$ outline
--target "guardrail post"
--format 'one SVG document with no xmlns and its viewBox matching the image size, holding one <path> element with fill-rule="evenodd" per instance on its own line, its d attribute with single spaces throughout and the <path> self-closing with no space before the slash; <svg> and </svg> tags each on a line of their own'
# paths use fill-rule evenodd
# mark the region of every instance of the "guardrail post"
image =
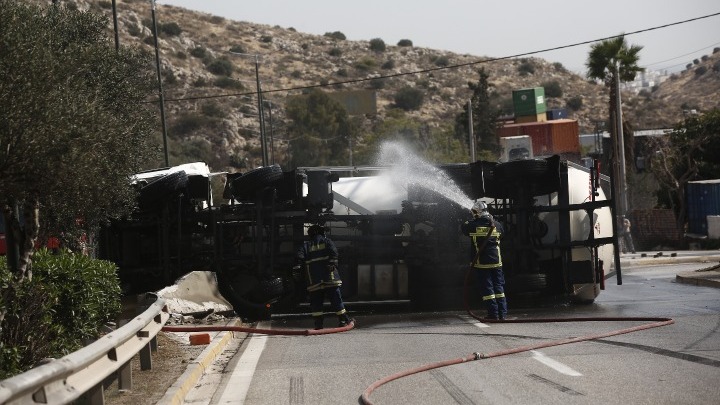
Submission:
<svg viewBox="0 0 720 405">
<path fill-rule="evenodd" d="M 132 368 L 131 366 L 132 362 L 128 360 L 118 371 L 118 390 L 132 390 Z"/>
<path fill-rule="evenodd" d="M 79 398 L 78 403 L 82 404 L 95 405 L 104 405 L 104 387 L 102 383 L 96 385 L 86 392 Z"/>
<path fill-rule="evenodd" d="M 152 369 L 151 345 L 150 343 L 149 343 L 141 349 L 139 353 L 141 370 L 148 370 Z"/>
</svg>

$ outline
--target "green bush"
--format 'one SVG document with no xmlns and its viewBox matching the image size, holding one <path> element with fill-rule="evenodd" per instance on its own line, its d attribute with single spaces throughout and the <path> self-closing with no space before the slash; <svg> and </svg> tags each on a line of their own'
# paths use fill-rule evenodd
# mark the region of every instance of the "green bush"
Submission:
<svg viewBox="0 0 720 405">
<path fill-rule="evenodd" d="M 411 47 L 413 46 L 413 42 L 411 40 L 407 39 L 401 39 L 397 44 L 397 46 L 402 47 Z"/>
<path fill-rule="evenodd" d="M 334 47 L 333 48 L 329 50 L 328 54 L 331 56 L 333 56 L 338 57 L 342 55 L 342 51 L 340 48 Z"/>
<path fill-rule="evenodd" d="M 567 100 L 567 107 L 574 111 L 577 111 L 581 109 L 583 105 L 583 100 L 581 96 L 573 96 Z"/>
<path fill-rule="evenodd" d="M 386 45 L 384 41 L 379 38 L 375 38 L 370 40 L 370 44 L 369 46 L 370 50 L 377 52 L 384 52 L 386 49 Z"/>
<path fill-rule="evenodd" d="M 178 135 L 186 135 L 203 127 L 207 125 L 211 120 L 207 117 L 199 114 L 193 113 L 184 113 L 175 121 L 171 127 L 171 133 Z"/>
<path fill-rule="evenodd" d="M 225 89 L 237 89 L 239 90 L 244 88 L 242 83 L 227 76 L 220 76 L 213 82 L 214 86 Z"/>
<path fill-rule="evenodd" d="M 190 51 L 190 55 L 197 58 L 202 58 L 206 57 L 207 53 L 207 50 L 203 47 L 199 46 L 194 48 Z"/>
<path fill-rule="evenodd" d="M 392 69 L 396 66 L 394 60 L 390 59 L 389 58 L 386 62 L 385 61 L 381 67 L 381 68 L 385 70 Z"/>
<path fill-rule="evenodd" d="M 263 35 L 262 37 L 261 35 L 260 41 L 264 43 L 271 43 L 273 39 L 273 37 L 269 35 Z"/>
<path fill-rule="evenodd" d="M 215 59 L 207 65 L 207 70 L 212 73 L 219 76 L 230 76 L 233 71 L 233 65 L 229 60 L 222 58 L 218 59 Z"/>
<path fill-rule="evenodd" d="M 372 69 L 377 66 L 376 65 L 376 61 L 373 59 L 369 57 L 365 57 L 360 60 L 354 64 L 354 67 L 359 70 L 363 71 L 367 71 Z"/>
<path fill-rule="evenodd" d="M 531 62 L 527 60 L 523 60 L 520 64 L 517 69 L 519 74 L 522 76 L 524 76 L 532 74 L 535 72 L 535 67 Z"/>
<path fill-rule="evenodd" d="M 397 91 L 394 97 L 395 105 L 399 108 L 406 111 L 415 110 L 419 109 L 422 105 L 424 101 L 424 96 L 422 91 L 418 89 L 411 87 L 403 87 Z"/>
<path fill-rule="evenodd" d="M 347 38 L 346 37 L 343 33 L 339 31 L 334 31 L 336 32 L 326 32 L 324 35 L 324 36 L 329 37 L 336 40 L 344 40 Z"/>
<path fill-rule="evenodd" d="M 239 53 L 243 54 L 247 53 L 246 48 L 239 44 L 234 44 L 236 45 L 231 46 L 229 50 L 231 52 L 235 53 Z"/>
<path fill-rule="evenodd" d="M 161 33 L 165 34 L 169 36 L 177 36 L 181 34 L 182 30 L 179 25 L 175 22 L 168 22 L 170 23 L 160 24 L 159 28 Z"/>
<path fill-rule="evenodd" d="M 443 67 L 449 66 L 450 62 L 450 61 L 448 57 L 443 55 L 435 59 L 434 63 L 436 66 Z"/>
<path fill-rule="evenodd" d="M 121 310 L 121 291 L 115 264 L 66 251 L 54 254 L 46 250 L 40 250 L 34 255 L 32 279 L 18 283 L 8 270 L 5 257 L 0 257 L 0 285 L 9 295 L 7 302 L 0 302 L 0 306 L 7 311 L 0 329 L 0 380 L 27 370 L 40 360 L 50 357 L 59 358 L 83 347 L 88 340 L 96 339 L 102 326 L 109 321 L 115 321 Z"/>
<path fill-rule="evenodd" d="M 546 97 L 555 98 L 562 97 L 563 93 L 561 86 L 559 82 L 555 80 L 547 82 L 542 84 L 544 91 Z"/>
<path fill-rule="evenodd" d="M 134 37 L 138 37 L 142 34 L 141 28 L 134 24 L 129 24 L 127 27 L 128 34 Z"/>
</svg>

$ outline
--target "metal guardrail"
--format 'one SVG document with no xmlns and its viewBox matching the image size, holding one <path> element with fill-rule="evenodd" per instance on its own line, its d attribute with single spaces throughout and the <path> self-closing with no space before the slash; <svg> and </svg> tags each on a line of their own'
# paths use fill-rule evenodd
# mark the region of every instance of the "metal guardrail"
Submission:
<svg viewBox="0 0 720 405">
<path fill-rule="evenodd" d="M 83 402 L 94 405 L 104 403 L 104 382 L 117 371 L 118 386 L 121 389 L 130 389 L 132 385 L 131 360 L 136 354 L 140 355 L 141 370 L 148 370 L 152 367 L 151 352 L 157 349 L 156 335 L 168 320 L 169 314 L 162 310 L 165 303 L 164 299 L 157 299 L 149 308 L 126 324 L 89 345 L 64 357 L 39 366 L 19 375 L 0 381 L 0 404 L 5 405 L 38 404 L 66 404 L 81 398 Z"/>
</svg>

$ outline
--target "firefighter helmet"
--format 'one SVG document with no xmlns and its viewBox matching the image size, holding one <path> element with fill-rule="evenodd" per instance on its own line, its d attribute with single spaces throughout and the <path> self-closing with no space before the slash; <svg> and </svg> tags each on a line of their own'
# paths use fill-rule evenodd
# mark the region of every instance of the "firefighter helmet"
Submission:
<svg viewBox="0 0 720 405">
<path fill-rule="evenodd" d="M 308 235 L 312 237 L 312 236 L 319 235 L 324 235 L 325 233 L 325 229 L 323 226 L 316 224 L 312 224 L 308 229 Z"/>
<path fill-rule="evenodd" d="M 488 207 L 486 203 L 482 201 L 476 201 L 473 205 L 471 209 L 472 213 L 477 216 L 481 215 L 483 213 L 488 211 Z"/>
</svg>

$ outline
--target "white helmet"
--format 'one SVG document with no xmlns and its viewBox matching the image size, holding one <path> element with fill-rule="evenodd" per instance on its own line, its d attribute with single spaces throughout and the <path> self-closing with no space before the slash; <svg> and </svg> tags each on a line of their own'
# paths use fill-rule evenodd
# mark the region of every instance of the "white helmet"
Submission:
<svg viewBox="0 0 720 405">
<path fill-rule="evenodd" d="M 484 212 L 488 212 L 488 207 L 486 203 L 482 201 L 476 201 L 472 207 L 471 210 L 472 211 L 474 215 L 479 215 Z"/>
</svg>

